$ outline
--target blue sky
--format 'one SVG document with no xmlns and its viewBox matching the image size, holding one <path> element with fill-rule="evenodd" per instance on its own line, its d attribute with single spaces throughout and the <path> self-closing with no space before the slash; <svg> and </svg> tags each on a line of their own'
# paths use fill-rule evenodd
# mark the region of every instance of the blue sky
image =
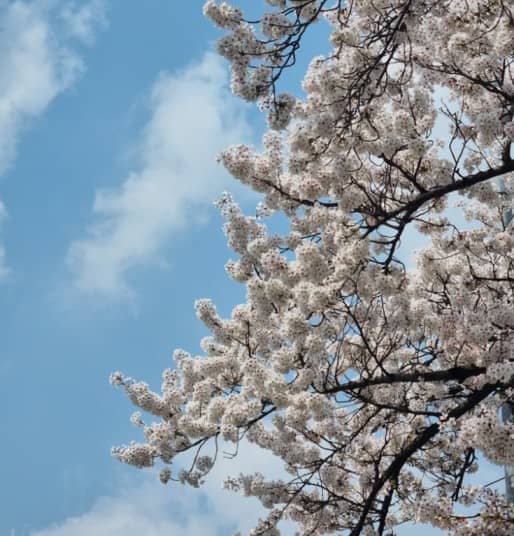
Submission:
<svg viewBox="0 0 514 536">
<path fill-rule="evenodd" d="M 216 34 L 201 14 L 201 2 L 182 3 L 179 11 L 168 1 L 150 0 L 142 6 L 135 2 L 0 2 L 1 41 L 13 43 L 12 57 L 0 60 L 0 80 L 18 80 L 22 87 L 33 77 L 33 87 L 0 88 L 0 133 L 8 150 L 0 150 L 0 197 L 7 213 L 0 228 L 5 251 L 0 310 L 3 332 L 0 342 L 1 401 L 5 419 L 1 445 L 0 534 L 31 532 L 89 510 L 99 496 L 113 494 L 133 472 L 109 457 L 110 446 L 138 436 L 127 420 L 132 409 L 124 396 L 107 384 L 110 371 L 118 369 L 157 384 L 175 346 L 197 350 L 203 330 L 194 315 L 193 300 L 211 295 L 223 309 L 241 299 L 243 290 L 228 282 L 222 267 L 229 256 L 212 201 L 227 185 L 227 177 L 213 162 L 216 153 L 223 145 L 251 135 L 248 111 L 227 94 L 223 65 L 213 56 L 204 56 Z M 131 196 L 123 195 L 123 184 L 140 174 Z M 188 148 L 180 138 L 194 134 L 201 146 Z M 194 113 L 191 97 L 193 90 L 206 108 Z M 95 197 L 113 206 L 101 213 L 94 211 Z M 82 33 L 74 28 L 82 20 Z M 136 239 L 138 228 L 145 231 Z"/>
<path fill-rule="evenodd" d="M 223 266 L 230 256 L 213 200 L 229 187 L 250 211 L 256 199 L 235 184 L 214 161 L 218 150 L 233 142 L 258 140 L 265 124 L 257 111 L 229 96 L 225 64 L 211 53 L 217 32 L 201 14 L 202 0 L 177 3 L 164 0 L 149 0 L 143 3 L 121 0 L 0 1 L 0 40 L 4 53 L 0 61 L 0 191 L 1 281 L 0 398 L 5 418 L 0 451 L 0 535 L 129 534 L 126 524 L 137 534 L 138 521 L 144 524 L 146 535 L 168 526 L 170 534 L 195 533 L 227 533 L 228 528 L 257 519 L 257 509 L 243 500 L 236 513 L 212 523 L 216 508 L 227 509 L 217 481 L 210 484 L 211 496 L 161 487 L 154 474 L 142 474 L 110 458 L 110 446 L 136 439 L 139 432 L 128 423 L 132 408 L 124 396 L 108 384 L 109 373 L 118 369 L 157 385 L 174 349 L 181 346 L 195 353 L 205 332 L 194 316 L 193 300 L 210 296 L 224 314 L 243 298 L 243 289 L 227 280 Z M 142 518 L 118 515 L 138 503 Z M 254 466 L 255 456 L 248 455 L 245 467 Z M 172 525 L 180 510 L 180 523 Z"/>
<path fill-rule="evenodd" d="M 260 514 L 256 503 L 219 491 L 221 475 L 246 470 L 277 471 L 277 464 L 263 453 L 244 450 L 236 461 L 225 461 L 201 493 L 160 485 L 152 472 L 141 473 L 110 458 L 110 446 L 137 439 L 139 432 L 128 423 L 132 408 L 124 396 L 108 384 L 108 374 L 117 369 L 158 386 L 161 371 L 170 365 L 172 350 L 181 347 L 197 353 L 204 330 L 194 316 L 194 299 L 211 297 L 224 315 L 244 297 L 244 290 L 226 277 L 223 266 L 230 257 L 212 201 L 228 188 L 250 212 L 257 198 L 233 182 L 215 162 L 216 153 L 231 142 L 258 141 L 265 125 L 255 109 L 229 96 L 225 64 L 211 53 L 217 32 L 201 15 L 202 0 L 185 2 L 113 0 L 0 0 L 0 187 L 0 320 L 3 327 L 0 343 L 0 402 L 5 419 L 0 447 L 0 536 L 34 536 L 229 534 L 234 529 L 248 530 Z M 289 87 L 297 92 L 307 57 L 324 49 L 321 28 L 315 30 L 297 70 L 289 75 Z"/>
</svg>

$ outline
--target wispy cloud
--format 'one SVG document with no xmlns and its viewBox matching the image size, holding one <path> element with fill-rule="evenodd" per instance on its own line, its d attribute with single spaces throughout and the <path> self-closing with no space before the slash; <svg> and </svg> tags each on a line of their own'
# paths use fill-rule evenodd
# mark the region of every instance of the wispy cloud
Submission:
<svg viewBox="0 0 514 536">
<path fill-rule="evenodd" d="M 131 486 L 122 488 L 117 495 L 98 499 L 89 512 L 77 517 L 73 517 L 44 530 L 33 532 L 30 536 L 180 536 L 211 536 L 233 534 L 236 530 L 246 535 L 266 510 L 254 499 L 249 499 L 221 488 L 221 482 L 225 476 L 258 471 L 270 477 L 275 476 L 281 472 L 281 462 L 268 452 L 244 443 L 240 448 L 239 455 L 234 459 L 221 459 L 215 469 L 202 489 L 197 490 L 174 483 L 165 487 L 157 482 L 157 475 L 148 475 L 137 483 L 132 482 Z M 292 534 L 291 525 L 285 524 L 284 536 Z"/>
<path fill-rule="evenodd" d="M 75 286 L 81 291 L 116 298 L 125 298 L 133 293 L 127 281 L 127 272 L 134 267 L 158 258 L 161 250 L 175 232 L 199 220 L 199 216 L 222 191 L 226 177 L 223 169 L 215 164 L 215 156 L 223 147 L 246 138 L 248 130 L 241 105 L 232 99 L 226 85 L 226 70 L 219 59 L 212 54 L 207 54 L 202 61 L 176 74 L 161 73 L 150 92 L 151 116 L 144 130 L 139 148 L 140 168 L 130 173 L 118 189 L 97 191 L 93 207 L 94 221 L 87 231 L 87 236 L 73 243 L 69 251 L 68 262 L 74 275 Z"/>
<path fill-rule="evenodd" d="M 224 536 L 238 532 L 246 536 L 255 526 L 259 518 L 265 516 L 268 511 L 254 498 L 250 498 L 222 489 L 221 484 L 226 477 L 259 472 L 269 479 L 288 478 L 280 460 L 271 453 L 246 442 L 241 442 L 237 458 L 220 458 L 202 489 L 194 489 L 175 483 L 164 486 L 158 483 L 156 475 L 147 473 L 137 479 L 121 483 L 119 493 L 99 498 L 88 512 L 65 520 L 45 529 L 31 532 L 29 536 L 183 536 Z M 408 536 L 415 532 L 417 536 L 443 536 L 440 531 L 428 525 L 410 525 L 398 528 L 398 536 Z M 282 536 L 291 536 L 296 533 L 297 528 L 291 521 L 281 521 L 280 526 Z M 228 444 L 220 450 L 232 450 Z"/>
<path fill-rule="evenodd" d="M 85 4 L 77 5 L 74 3 L 65 4 L 62 8 L 60 15 L 64 22 L 70 36 L 76 37 L 89 45 L 93 44 L 98 32 L 98 28 L 102 28 L 108 25 L 106 0 L 91 0 Z"/>
<path fill-rule="evenodd" d="M 91 37 L 98 22 L 105 19 L 104 4 L 97 0 L 85 3 L 81 9 L 73 11 L 71 2 L 59 3 L 59 10 L 67 9 L 67 17 L 59 17 L 56 3 L 49 0 L 35 0 L 31 2 L 17 0 L 12 2 L 0 1 L 0 105 L 0 175 L 4 175 L 14 162 L 17 147 L 21 134 L 34 119 L 43 114 L 56 97 L 71 86 L 84 71 L 84 64 L 74 47 L 73 40 L 77 37 L 76 25 L 81 26 L 85 38 L 86 32 Z M 4 259 L 3 248 L 0 248 L 0 260 Z M 88 22 L 78 23 L 86 17 Z M 91 9 L 91 14 L 85 17 L 87 11 Z"/>
</svg>

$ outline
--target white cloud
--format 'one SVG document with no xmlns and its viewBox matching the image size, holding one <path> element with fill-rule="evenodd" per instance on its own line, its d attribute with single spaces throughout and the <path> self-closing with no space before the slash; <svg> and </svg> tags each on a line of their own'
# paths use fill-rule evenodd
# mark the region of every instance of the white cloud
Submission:
<svg viewBox="0 0 514 536">
<path fill-rule="evenodd" d="M 79 516 L 69 518 L 51 527 L 31 533 L 31 536 L 179 536 L 210 536 L 232 534 L 237 530 L 246 535 L 266 511 L 255 499 L 245 498 L 235 493 L 221 489 L 221 483 L 225 476 L 258 471 L 271 478 L 282 472 L 279 460 L 266 451 L 242 443 L 238 456 L 233 459 L 220 459 L 203 488 L 197 490 L 174 483 L 164 486 L 157 482 L 157 475 L 147 475 L 139 484 L 121 489 L 118 495 L 98 499 L 89 512 Z M 291 526 L 285 525 L 284 536 L 292 534 Z"/>
<path fill-rule="evenodd" d="M 104 17 L 101 2 L 94 0 L 85 4 L 78 10 L 72 10 L 72 4 L 65 3 L 63 7 L 67 13 L 64 26 L 57 22 L 54 11 L 54 3 L 43 0 L 28 2 L 18 0 L 13 2 L 0 2 L 0 80 L 0 174 L 4 173 L 14 159 L 17 144 L 21 132 L 29 120 L 42 114 L 56 97 L 71 86 L 84 69 L 84 65 L 80 57 L 64 36 L 80 31 L 91 36 L 98 17 Z"/>
<path fill-rule="evenodd" d="M 74 3 L 64 5 L 61 12 L 61 16 L 68 30 L 69 35 L 77 38 L 88 44 L 92 44 L 96 37 L 98 27 L 104 27 L 108 24 L 107 15 L 107 8 L 105 0 L 90 0 L 89 2 L 78 6 Z"/>
<path fill-rule="evenodd" d="M 158 258 L 160 250 L 176 231 L 198 221 L 203 212 L 222 191 L 226 175 L 223 169 L 215 163 L 215 156 L 223 147 L 245 139 L 248 129 L 243 116 L 241 105 L 232 98 L 226 86 L 226 70 L 219 59 L 212 54 L 207 54 L 201 62 L 177 74 L 162 73 L 153 86 L 150 97 L 151 117 L 144 130 L 139 151 L 141 166 L 139 170 L 131 172 L 118 189 L 108 191 L 102 190 L 96 192 L 93 210 L 96 217 L 86 236 L 72 244 L 68 256 L 68 262 L 74 274 L 76 287 L 81 291 L 119 298 L 130 296 L 131 291 L 126 278 L 129 269 Z"/>
<path fill-rule="evenodd" d="M 225 536 L 237 532 L 246 535 L 267 512 L 257 500 L 222 489 L 221 484 L 227 476 L 259 472 L 269 479 L 287 477 L 280 460 L 269 452 L 243 441 L 236 458 L 220 458 L 204 486 L 198 490 L 175 483 L 164 486 L 157 482 L 157 475 L 145 473 L 135 482 L 121 484 L 119 494 L 99 498 L 88 512 L 78 516 L 69 518 L 46 529 L 31 532 L 30 536 L 177 536 Z M 443 533 L 429 526 L 409 524 L 398 529 L 398 536 L 409 536 L 415 531 L 418 536 L 437 536 Z M 280 523 L 282 536 L 292 536 L 295 532 L 296 525 L 289 521 Z M 230 452 L 232 448 L 226 444 L 220 446 Z"/>
<path fill-rule="evenodd" d="M 0 0 L 0 102 L 0 175 L 4 174 L 13 163 L 20 135 L 32 120 L 43 114 L 54 99 L 73 84 L 84 70 L 84 64 L 67 37 L 72 34 L 71 28 L 75 26 L 82 10 L 71 12 L 63 24 L 57 21 L 56 5 L 52 0 L 12 1 Z M 102 4 L 97 0 L 84 3 L 83 10 L 93 6 L 96 14 L 100 14 Z M 90 36 L 92 35 L 95 17 L 91 14 L 89 21 Z M 3 248 L 0 248 L 0 262 L 4 260 Z M 69 3 L 64 3 L 64 7 L 69 7 Z"/>
</svg>

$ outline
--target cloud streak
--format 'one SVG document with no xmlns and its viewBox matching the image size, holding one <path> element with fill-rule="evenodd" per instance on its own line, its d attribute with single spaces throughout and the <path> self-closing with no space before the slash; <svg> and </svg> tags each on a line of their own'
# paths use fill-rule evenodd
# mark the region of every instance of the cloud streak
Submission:
<svg viewBox="0 0 514 536">
<path fill-rule="evenodd" d="M 37 0 L 30 2 L 17 0 L 12 2 L 0 1 L 0 101 L 0 175 L 4 175 L 14 162 L 20 137 L 33 120 L 42 115 L 57 96 L 74 84 L 84 70 L 85 66 L 73 43 L 76 38 L 84 39 L 87 35 L 91 39 L 100 19 L 105 20 L 104 1 L 97 0 L 87 1 L 80 10 L 74 10 L 70 2 L 60 3 L 60 14 L 53 2 L 48 0 Z M 0 248 L 0 275 L 6 271 L 3 247 Z M 78 24 L 82 30 L 83 36 L 78 36 L 75 28 Z M 63 8 L 68 15 L 63 17 Z"/>
<path fill-rule="evenodd" d="M 157 475 L 145 473 L 141 478 L 121 486 L 118 494 L 99 498 L 88 512 L 65 520 L 45 529 L 31 532 L 29 536 L 183 536 L 224 536 L 238 532 L 248 535 L 260 517 L 264 517 L 268 511 L 254 498 L 250 498 L 222 489 L 221 484 L 227 476 L 259 472 L 269 479 L 288 478 L 279 459 L 269 452 L 243 441 L 236 458 L 220 458 L 204 486 L 200 490 L 174 483 L 164 486 L 157 482 Z M 442 532 L 427 525 L 410 525 L 398 528 L 398 536 L 409 536 L 415 531 L 417 536 L 442 536 Z M 292 536 L 298 528 L 290 521 L 282 521 L 279 525 L 282 536 Z M 234 448 L 224 444 L 220 450 L 230 451 Z"/>
<path fill-rule="evenodd" d="M 0 82 L 0 174 L 4 173 L 13 162 L 20 135 L 30 120 L 42 114 L 56 97 L 71 86 L 84 71 L 83 62 L 67 37 L 81 33 L 81 39 L 92 38 L 97 22 L 106 20 L 102 2 L 95 0 L 84 4 L 80 10 L 73 10 L 70 3 L 64 4 L 62 13 L 66 13 L 66 17 L 60 17 L 65 24 L 60 24 L 52 3 L 47 1 L 22 2 L 0 2 Z"/>
<path fill-rule="evenodd" d="M 207 54 L 200 63 L 191 66 L 176 74 L 161 73 L 152 88 L 149 99 L 151 115 L 144 129 L 138 155 L 141 162 L 140 168 L 130 173 L 117 189 L 96 191 L 93 209 L 94 218 L 84 237 L 71 244 L 67 260 L 73 274 L 76 288 L 83 292 L 114 298 L 125 298 L 133 295 L 126 275 L 133 268 L 158 259 L 161 249 L 177 232 L 200 220 L 199 216 L 222 191 L 226 178 L 223 169 L 215 164 L 215 156 L 223 148 L 248 137 L 248 128 L 241 105 L 232 98 L 226 86 L 226 70 L 219 59 L 212 54 Z"/>
<path fill-rule="evenodd" d="M 246 534 L 254 527 L 259 517 L 265 514 L 264 508 L 254 499 L 250 499 L 221 488 L 221 483 L 226 476 L 259 471 L 269 477 L 276 476 L 282 472 L 280 461 L 268 452 L 243 442 L 235 459 L 220 459 L 203 488 L 198 490 L 175 483 L 164 486 L 158 483 L 156 475 L 145 475 L 138 485 L 133 482 L 114 496 L 99 498 L 88 513 L 70 518 L 51 527 L 31 533 L 31 536 L 131 536 L 181 536 L 185 533 L 189 536 L 210 536 L 232 534 L 237 531 Z M 291 524 L 284 524 L 284 536 L 293 535 Z"/>
<path fill-rule="evenodd" d="M 83 4 L 78 7 L 74 4 L 65 4 L 61 10 L 60 15 L 65 25 L 69 36 L 76 38 L 89 45 L 93 44 L 96 38 L 98 32 L 98 28 L 103 28 L 108 25 L 107 10 L 107 5 L 105 0 L 91 0 Z"/>
</svg>

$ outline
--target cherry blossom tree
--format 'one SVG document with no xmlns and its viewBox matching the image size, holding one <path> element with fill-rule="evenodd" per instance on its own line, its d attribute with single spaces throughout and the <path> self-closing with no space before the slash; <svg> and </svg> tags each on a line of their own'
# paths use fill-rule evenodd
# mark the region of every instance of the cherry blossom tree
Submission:
<svg viewBox="0 0 514 536">
<path fill-rule="evenodd" d="M 505 536 L 514 534 L 514 508 L 491 486 L 471 486 L 469 477 L 485 459 L 499 465 L 514 465 L 514 425 L 499 418 L 500 407 L 514 398 L 514 236 L 502 216 L 510 206 L 514 192 L 514 8 L 511 0 L 266 0 L 259 20 L 248 20 L 236 5 L 208 0 L 203 11 L 224 33 L 217 44 L 218 52 L 231 63 L 233 93 L 245 100 L 258 102 L 270 122 L 261 151 L 244 145 L 227 148 L 219 158 L 231 175 L 264 197 L 254 216 L 246 216 L 228 194 L 218 203 L 226 222 L 225 231 L 237 258 L 226 265 L 229 276 L 247 286 L 246 303 L 235 307 L 230 318 L 221 318 L 210 300 L 198 300 L 195 310 L 212 334 L 201 342 L 204 355 L 194 357 L 182 350 L 175 352 L 176 367 L 164 371 L 161 392 L 152 392 L 147 384 L 114 373 L 110 381 L 124 389 L 132 402 L 157 421 L 146 425 L 140 412 L 132 420 L 143 427 L 145 441 L 113 449 L 121 461 L 140 467 L 162 464 L 161 481 L 178 481 L 197 487 L 215 463 L 221 441 L 236 444 L 244 439 L 282 459 L 285 476 L 270 480 L 257 473 L 230 477 L 224 486 L 259 499 L 269 512 L 251 534 L 276 536 L 281 518 L 297 523 L 300 534 L 393 535 L 397 525 L 409 521 L 429 523 L 455 536 L 486 535 Z M 314 24 L 327 25 L 327 55 L 313 58 L 303 80 L 304 98 L 280 92 L 281 80 L 294 65 L 304 36 Z M 415 266 L 406 266 L 397 251 L 410 227 L 425 236 L 427 245 L 417 253 Z M 267 219 L 279 211 L 290 221 L 287 233 L 273 234 Z M 473 225 L 464 225 L 447 206 L 454 200 Z"/>
</svg>

